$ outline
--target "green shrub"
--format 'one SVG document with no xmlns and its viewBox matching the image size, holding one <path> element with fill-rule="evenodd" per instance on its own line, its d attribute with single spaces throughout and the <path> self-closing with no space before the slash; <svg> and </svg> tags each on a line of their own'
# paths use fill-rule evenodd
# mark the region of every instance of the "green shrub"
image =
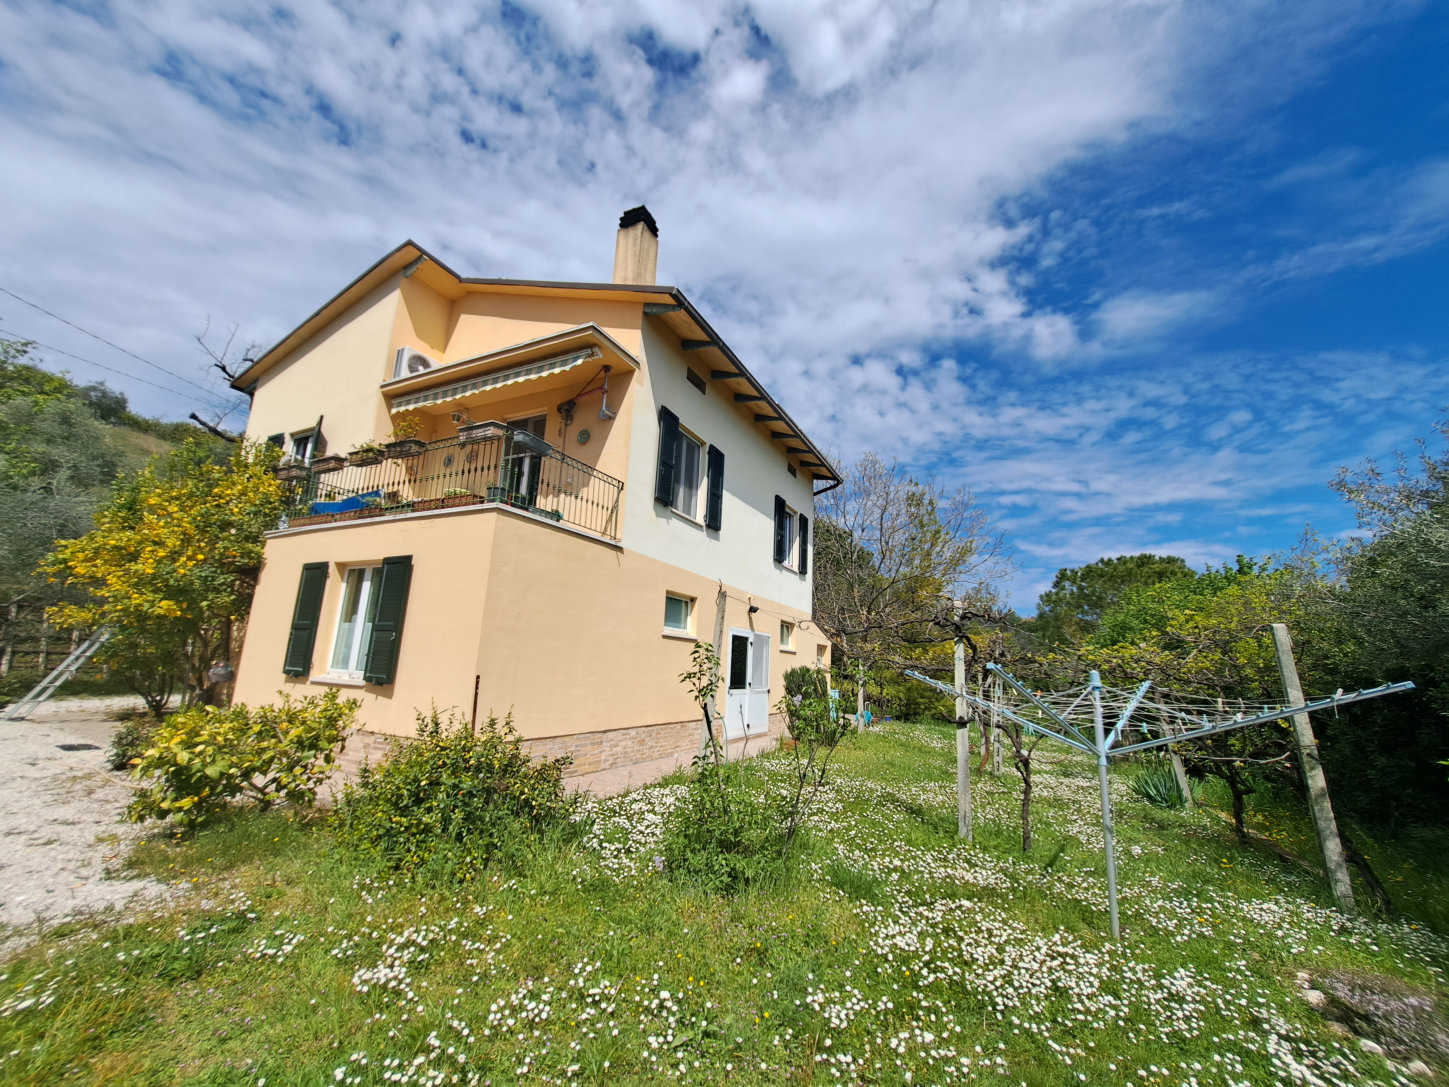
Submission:
<svg viewBox="0 0 1449 1087">
<path fill-rule="evenodd" d="M 803 699 L 808 698 L 826 701 L 829 695 L 829 674 L 822 668 L 802 666 L 787 670 L 783 676 L 786 695 L 792 699 L 798 697 Z"/>
<path fill-rule="evenodd" d="M 429 714 L 417 713 L 417 738 L 403 741 L 377 767 L 364 766 L 356 784 L 347 786 L 332 820 L 342 847 L 386 869 L 408 875 L 421 873 L 465 881 L 475 878 L 491 861 L 517 856 L 532 836 L 567 825 L 577 803 L 564 789 L 562 772 L 569 758 L 533 762 L 524 751 L 509 718 L 501 724 L 492 716 L 475 731 L 453 713 L 441 717 L 436 708 Z"/>
<path fill-rule="evenodd" d="M 159 724 L 158 720 L 147 711 L 141 711 L 126 714 L 113 735 L 111 744 L 106 756 L 109 769 L 116 771 L 130 770 L 151 745 L 152 738 Z"/>
<path fill-rule="evenodd" d="M 699 759 L 685 796 L 667 816 L 661 845 L 666 873 L 673 879 L 716 893 L 733 893 L 774 873 L 781 866 L 786 850 L 785 833 L 776 808 L 751 789 L 751 774 L 739 763 L 716 764 L 708 759 Z"/>
<path fill-rule="evenodd" d="M 264 809 L 281 800 L 301 807 L 314 803 L 316 790 L 326 778 L 359 704 L 354 700 L 341 701 L 333 689 L 322 695 L 293 700 L 283 693 L 279 705 L 250 708 L 241 703 L 227 708 L 201 707 L 180 711 L 158 725 L 132 776 L 151 783 L 127 807 L 130 820 L 168 819 L 191 828 L 220 813 L 234 798 L 250 799 Z"/>
<path fill-rule="evenodd" d="M 1180 809 L 1186 806 L 1189 798 L 1184 795 L 1171 764 L 1164 760 L 1156 760 L 1137 771 L 1130 781 L 1130 787 L 1133 793 L 1154 806 L 1171 809 Z M 1190 783 L 1194 800 L 1197 790 Z"/>
</svg>

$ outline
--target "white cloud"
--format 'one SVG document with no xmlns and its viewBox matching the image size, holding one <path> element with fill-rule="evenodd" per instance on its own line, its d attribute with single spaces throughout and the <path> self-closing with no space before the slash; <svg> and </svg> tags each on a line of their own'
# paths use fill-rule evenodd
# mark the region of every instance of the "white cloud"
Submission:
<svg viewBox="0 0 1449 1087">
<path fill-rule="evenodd" d="M 0 177 L 0 282 L 161 363 L 195 373 L 199 358 L 189 338 L 207 319 L 270 343 L 402 237 L 412 236 L 465 274 L 591 280 L 609 276 L 616 214 L 646 200 L 661 224 L 661 277 L 684 287 L 810 433 L 849 456 L 868 446 L 949 471 L 1015 517 L 1023 547 L 1062 524 L 1081 534 L 1098 518 L 1156 518 L 1152 542 L 1190 502 L 1219 511 L 1262 506 L 1283 489 L 1319 481 L 1330 448 L 1346 461 L 1392 438 L 1392 398 L 1409 388 L 1397 375 L 1426 374 L 1416 392 L 1443 386 L 1424 359 L 1191 357 L 1164 349 L 1160 365 L 1141 365 L 1143 349 L 1233 308 L 1257 284 L 1402 252 L 1441 236 L 1449 216 L 1449 166 L 1435 161 L 1353 181 L 1359 158 L 1323 159 L 1319 175 L 1359 185 L 1373 211 L 1229 282 L 1131 280 L 1061 298 L 1034 289 L 1078 252 L 1104 244 L 1088 209 L 1044 209 L 1021 221 L 1002 213 L 1094 156 L 1164 132 L 1191 136 L 1293 93 L 1325 64 L 1334 44 L 1398 7 L 1339 0 L 1304 12 L 1264 0 L 1189 6 L 1169 0 L 1014 0 L 954 5 L 786 0 L 771 3 L 539 0 L 515 7 L 453 3 L 273 5 L 159 1 L 113 7 L 103 19 L 63 5 L 0 8 L 0 139 L 10 164 Z M 94 347 L 0 299 L 0 327 L 86 353 Z M 1334 395 L 1370 405 L 1361 433 L 1330 435 Z M 179 415 L 194 406 L 136 390 L 139 407 Z M 1155 210 L 1164 221 L 1196 214 L 1187 198 Z"/>
</svg>

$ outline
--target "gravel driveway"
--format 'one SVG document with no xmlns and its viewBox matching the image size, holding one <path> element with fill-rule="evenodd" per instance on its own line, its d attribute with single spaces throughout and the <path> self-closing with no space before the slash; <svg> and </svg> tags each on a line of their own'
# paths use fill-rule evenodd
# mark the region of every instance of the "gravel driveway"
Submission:
<svg viewBox="0 0 1449 1087">
<path fill-rule="evenodd" d="M 120 861 L 143 830 L 118 820 L 130 793 L 126 776 L 105 769 L 104 757 L 115 725 L 105 714 L 119 707 L 140 704 L 138 699 L 113 698 L 58 701 L 39 706 L 25 722 L 0 721 L 0 741 L 5 745 L 0 771 L 0 925 L 24 927 L 39 921 L 54 922 L 98 909 L 138 904 L 167 895 L 166 886 L 153 880 L 111 879 L 106 872 Z M 66 751 L 59 745 L 92 744 L 95 749 Z"/>
</svg>

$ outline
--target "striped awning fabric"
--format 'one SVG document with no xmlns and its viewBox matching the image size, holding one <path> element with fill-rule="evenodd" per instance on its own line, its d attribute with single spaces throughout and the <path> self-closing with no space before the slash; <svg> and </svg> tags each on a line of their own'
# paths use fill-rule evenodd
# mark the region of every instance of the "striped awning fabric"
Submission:
<svg viewBox="0 0 1449 1087">
<path fill-rule="evenodd" d="M 394 413 L 449 401 L 478 392 L 567 371 L 600 356 L 598 348 L 591 347 L 570 354 L 537 361 L 499 371 L 483 374 L 450 384 L 398 397 L 390 404 L 390 411 Z"/>
</svg>

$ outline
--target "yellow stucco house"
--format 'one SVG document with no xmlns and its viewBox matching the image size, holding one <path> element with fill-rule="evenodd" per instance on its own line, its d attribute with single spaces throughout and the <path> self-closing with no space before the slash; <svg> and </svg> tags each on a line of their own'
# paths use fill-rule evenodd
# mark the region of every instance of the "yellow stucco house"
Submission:
<svg viewBox="0 0 1449 1087">
<path fill-rule="evenodd" d="M 810 545 L 815 495 L 839 484 L 837 472 L 677 288 L 655 285 L 658 227 L 642 206 L 620 219 L 612 283 L 573 283 L 464 278 L 409 241 L 378 261 L 246 369 L 234 384 L 253 397 L 247 437 L 282 445 L 293 500 L 286 519 L 270 535 L 236 676 L 235 699 L 265 703 L 280 689 L 306 695 L 334 686 L 361 700 L 362 753 L 371 737 L 411 734 L 416 709 L 453 707 L 471 719 L 507 713 L 538 755 L 574 754 L 576 774 L 694 754 L 699 744 L 698 712 L 679 680 L 696 639 L 719 646 L 724 676 L 718 699 L 731 738 L 772 737 L 784 670 L 828 662 L 828 644 L 811 619 Z"/>
</svg>

